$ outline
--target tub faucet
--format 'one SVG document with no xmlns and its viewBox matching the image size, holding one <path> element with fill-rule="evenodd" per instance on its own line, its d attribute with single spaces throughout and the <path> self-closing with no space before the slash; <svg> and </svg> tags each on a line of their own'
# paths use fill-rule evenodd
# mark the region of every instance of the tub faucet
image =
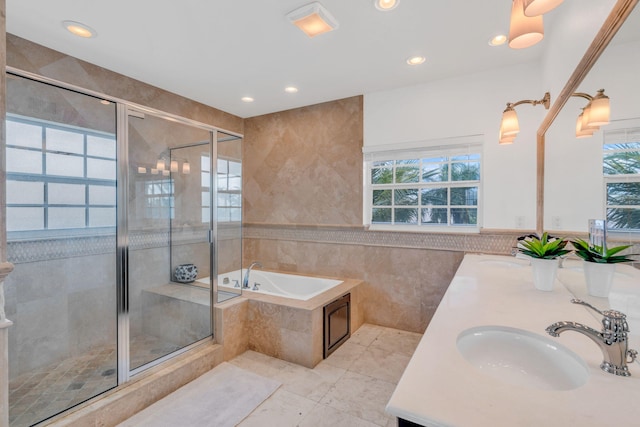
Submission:
<svg viewBox="0 0 640 427">
<path fill-rule="evenodd" d="M 245 289 L 249 289 L 249 276 L 251 271 L 253 267 L 256 267 L 263 268 L 262 264 L 259 262 L 252 262 L 248 268 L 244 277 L 242 288 Z"/>
<path fill-rule="evenodd" d="M 631 375 L 628 370 L 627 363 L 631 363 L 635 361 L 638 351 L 628 349 L 627 333 L 629 332 L 628 324 L 626 320 L 626 315 L 621 312 L 614 310 L 609 310 L 601 311 L 589 304 L 579 299 L 572 299 L 571 303 L 583 305 L 595 311 L 603 316 L 602 323 L 603 328 L 601 332 L 579 323 L 570 321 L 563 321 L 557 322 L 547 327 L 546 330 L 551 336 L 558 337 L 560 333 L 572 330 L 580 333 L 590 338 L 599 346 L 603 353 L 604 359 L 599 367 L 606 372 L 617 375 L 626 377 Z"/>
</svg>

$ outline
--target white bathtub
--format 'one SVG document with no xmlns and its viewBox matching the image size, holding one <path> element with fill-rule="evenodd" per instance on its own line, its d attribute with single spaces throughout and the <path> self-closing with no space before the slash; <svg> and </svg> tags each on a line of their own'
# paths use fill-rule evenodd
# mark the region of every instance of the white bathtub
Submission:
<svg viewBox="0 0 640 427">
<path fill-rule="evenodd" d="M 242 289 L 243 293 L 247 291 L 279 296 L 301 300 L 305 301 L 343 282 L 342 281 L 322 278 L 262 271 L 257 269 L 252 269 L 249 278 L 249 289 Z M 242 279 L 246 273 L 245 269 L 218 275 L 218 289 L 222 291 L 227 290 L 231 290 L 237 292 L 238 288 L 234 288 L 235 281 L 242 285 Z M 203 278 L 196 281 L 205 284 L 209 284 L 209 278 Z M 258 291 L 251 291 L 257 283 Z"/>
</svg>

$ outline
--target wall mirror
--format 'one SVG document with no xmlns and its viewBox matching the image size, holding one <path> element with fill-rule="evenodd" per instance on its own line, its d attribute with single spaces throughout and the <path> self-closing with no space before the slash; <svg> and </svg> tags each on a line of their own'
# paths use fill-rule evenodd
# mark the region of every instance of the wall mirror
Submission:
<svg viewBox="0 0 640 427">
<path fill-rule="evenodd" d="M 610 123 L 601 127 L 589 137 L 576 138 L 576 120 L 589 101 L 583 97 L 571 96 L 558 113 L 545 135 L 544 185 L 544 229 L 570 236 L 587 231 L 588 219 L 605 217 L 616 218 L 618 222 L 614 225 L 616 232 L 610 235 L 618 239 L 638 242 L 640 236 L 640 145 L 625 143 L 640 140 L 640 82 L 637 77 L 640 61 L 640 7 L 636 6 L 632 11 L 591 69 L 579 83 L 575 91 L 595 96 L 598 89 L 605 89 L 605 93 L 610 99 L 611 110 Z"/>
</svg>

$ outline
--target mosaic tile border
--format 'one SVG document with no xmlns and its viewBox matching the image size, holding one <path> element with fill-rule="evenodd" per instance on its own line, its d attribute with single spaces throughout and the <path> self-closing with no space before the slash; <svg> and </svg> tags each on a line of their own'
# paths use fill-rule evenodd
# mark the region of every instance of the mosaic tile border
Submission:
<svg viewBox="0 0 640 427">
<path fill-rule="evenodd" d="M 258 239 L 281 240 L 328 243 L 339 244 L 427 249 L 484 253 L 491 254 L 511 254 L 517 238 L 528 232 L 523 230 L 484 232 L 477 234 L 449 233 L 428 233 L 381 231 L 367 230 L 363 227 L 312 226 L 261 224 L 244 224 L 243 239 Z"/>
<path fill-rule="evenodd" d="M 50 260 L 108 254 L 116 254 L 116 237 L 114 233 L 110 235 L 91 236 L 57 237 L 38 239 L 29 239 L 7 242 L 7 260 L 12 263 L 17 264 Z M 170 238 L 168 230 L 136 231 L 129 236 L 129 247 L 131 251 L 165 247 L 169 245 Z M 176 232 L 172 236 L 174 244 L 181 245 L 197 243 L 205 243 L 209 240 L 206 228 Z M 241 239 L 241 227 L 220 227 L 218 234 L 218 241 Z"/>
</svg>

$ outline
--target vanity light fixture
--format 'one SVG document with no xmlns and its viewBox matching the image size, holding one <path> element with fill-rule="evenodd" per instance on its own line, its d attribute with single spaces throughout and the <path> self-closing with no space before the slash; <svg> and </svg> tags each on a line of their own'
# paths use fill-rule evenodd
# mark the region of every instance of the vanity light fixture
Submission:
<svg viewBox="0 0 640 427">
<path fill-rule="evenodd" d="M 389 11 L 395 9 L 398 5 L 400 1 L 401 0 L 374 0 L 375 8 L 381 11 Z"/>
<path fill-rule="evenodd" d="M 188 161 L 186 161 L 183 163 L 182 172 L 184 174 L 190 174 L 190 165 Z"/>
<path fill-rule="evenodd" d="M 522 104 L 530 104 L 534 106 L 539 105 L 543 105 L 545 109 L 549 109 L 550 101 L 550 96 L 549 92 L 546 92 L 541 100 L 523 100 L 513 103 L 507 103 L 507 106 L 503 113 L 500 129 L 499 142 L 501 144 L 507 144 L 512 143 L 519 131 L 519 125 L 515 107 Z"/>
<path fill-rule="evenodd" d="M 509 34 L 509 47 L 516 49 L 526 48 L 534 45 L 542 40 L 544 36 L 543 19 L 542 15 L 532 17 L 524 15 L 524 0 L 513 0 L 511 14 Z"/>
<path fill-rule="evenodd" d="M 157 162 L 156 169 L 160 171 L 164 171 L 165 169 L 165 163 L 164 159 L 161 158 L 157 160 Z"/>
<path fill-rule="evenodd" d="M 561 4 L 564 0 L 524 0 L 524 14 L 529 17 L 538 16 L 546 13 L 552 10 Z"/>
<path fill-rule="evenodd" d="M 172 160 L 170 163 L 170 171 L 173 173 L 177 173 L 179 169 L 179 165 L 177 160 Z"/>
<path fill-rule="evenodd" d="M 595 131 L 599 130 L 599 127 L 610 123 L 610 98 L 604 94 L 604 89 L 600 89 L 595 96 L 580 92 L 575 92 L 572 96 L 585 98 L 589 101 L 586 107 L 584 107 L 576 122 L 576 138 L 582 138 L 592 136 Z"/>
<path fill-rule="evenodd" d="M 79 22 L 66 20 L 61 23 L 65 29 L 75 35 L 84 38 L 93 38 L 97 36 L 97 32 L 88 26 Z"/>
<path fill-rule="evenodd" d="M 318 2 L 313 2 L 288 13 L 286 16 L 292 23 L 305 33 L 308 37 L 312 38 L 338 28 L 338 21 Z"/>
</svg>

